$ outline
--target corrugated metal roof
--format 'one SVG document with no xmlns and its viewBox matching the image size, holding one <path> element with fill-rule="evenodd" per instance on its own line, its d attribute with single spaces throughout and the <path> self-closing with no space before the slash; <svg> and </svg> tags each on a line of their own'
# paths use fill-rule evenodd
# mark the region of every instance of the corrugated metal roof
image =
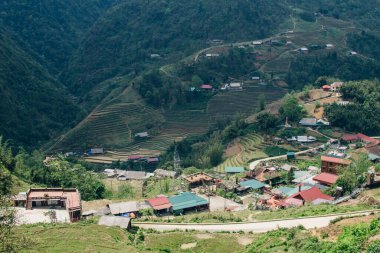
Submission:
<svg viewBox="0 0 380 253">
<path fill-rule="evenodd" d="M 125 229 L 129 228 L 131 224 L 131 218 L 124 217 L 118 216 L 101 216 L 98 223 L 99 225 L 110 226 L 116 226 Z"/>
<path fill-rule="evenodd" d="M 306 126 L 316 126 L 317 124 L 317 119 L 315 118 L 304 118 L 300 120 L 299 124 Z"/>
<path fill-rule="evenodd" d="M 111 214 L 116 215 L 126 213 L 136 212 L 139 211 L 138 202 L 136 201 L 129 201 L 131 202 L 127 202 L 113 203 L 108 205 L 110 210 Z"/>
<path fill-rule="evenodd" d="M 258 189 L 265 187 L 265 184 L 262 183 L 254 179 L 250 180 L 239 183 L 240 185 L 247 188 Z"/>
<path fill-rule="evenodd" d="M 337 180 L 339 177 L 339 176 L 334 174 L 323 172 L 313 178 L 313 180 L 329 185 L 333 185 Z"/>
<path fill-rule="evenodd" d="M 208 201 L 190 192 L 185 192 L 178 195 L 169 198 L 170 203 L 173 205 L 173 211 L 189 208 L 200 206 L 208 204 Z"/>
<path fill-rule="evenodd" d="M 304 201 L 311 202 L 317 199 L 320 199 L 333 200 L 334 198 L 321 192 L 321 190 L 317 187 L 315 186 L 311 188 L 310 189 L 299 192 L 289 197 L 292 198 L 300 198 L 304 200 Z"/>
<path fill-rule="evenodd" d="M 351 161 L 350 160 L 342 159 L 334 157 L 326 156 L 321 156 L 321 161 L 325 162 L 329 162 L 338 164 L 347 165 L 351 164 Z"/>
<path fill-rule="evenodd" d="M 245 171 L 244 167 L 225 167 L 225 172 L 228 173 L 240 173 Z"/>
<path fill-rule="evenodd" d="M 166 209 L 172 207 L 172 205 L 167 197 L 161 196 L 160 196 L 146 200 L 154 210 L 161 210 Z"/>
</svg>

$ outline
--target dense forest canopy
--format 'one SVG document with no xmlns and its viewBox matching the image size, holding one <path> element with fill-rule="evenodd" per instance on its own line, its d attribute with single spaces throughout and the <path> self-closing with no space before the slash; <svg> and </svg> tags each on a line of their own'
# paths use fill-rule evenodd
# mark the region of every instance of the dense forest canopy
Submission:
<svg viewBox="0 0 380 253">
<path fill-rule="evenodd" d="M 351 102 L 349 105 L 343 105 L 333 104 L 326 107 L 325 112 L 327 117 L 332 125 L 340 127 L 355 132 L 363 132 L 369 134 L 377 134 L 380 130 L 380 82 L 376 80 L 374 81 L 362 81 L 350 82 L 344 85 L 342 89 L 343 98 Z"/>
</svg>

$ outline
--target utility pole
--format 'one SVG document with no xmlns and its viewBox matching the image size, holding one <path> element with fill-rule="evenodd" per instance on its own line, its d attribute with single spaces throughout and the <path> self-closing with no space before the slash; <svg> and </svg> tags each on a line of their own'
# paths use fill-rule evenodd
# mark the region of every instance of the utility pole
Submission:
<svg viewBox="0 0 380 253">
<path fill-rule="evenodd" d="M 175 143 L 175 147 L 173 161 L 174 171 L 178 174 L 180 173 L 182 169 L 181 168 L 181 162 L 179 154 L 177 149 L 177 145 Z M 175 185 L 175 180 L 173 176 L 172 181 L 173 179 L 172 186 L 173 191 L 174 191 Z M 182 190 L 182 187 L 181 188 Z"/>
</svg>

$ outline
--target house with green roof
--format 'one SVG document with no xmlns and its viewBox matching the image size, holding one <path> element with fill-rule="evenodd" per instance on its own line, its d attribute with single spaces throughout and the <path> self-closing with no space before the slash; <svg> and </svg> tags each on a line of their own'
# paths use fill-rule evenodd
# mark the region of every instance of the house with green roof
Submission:
<svg viewBox="0 0 380 253">
<path fill-rule="evenodd" d="M 240 186 L 251 189 L 256 190 L 262 190 L 266 185 L 263 183 L 254 179 L 249 180 L 245 181 L 239 183 Z"/>
<path fill-rule="evenodd" d="M 182 214 L 187 211 L 192 211 L 190 210 L 197 211 L 204 210 L 209 208 L 209 204 L 207 200 L 198 196 L 191 192 L 183 192 L 178 195 L 170 197 L 169 200 L 172 205 L 171 210 L 174 214 Z"/>
<path fill-rule="evenodd" d="M 230 174 L 241 173 L 245 171 L 244 167 L 235 167 L 227 166 L 229 167 L 225 167 L 225 173 Z"/>
</svg>

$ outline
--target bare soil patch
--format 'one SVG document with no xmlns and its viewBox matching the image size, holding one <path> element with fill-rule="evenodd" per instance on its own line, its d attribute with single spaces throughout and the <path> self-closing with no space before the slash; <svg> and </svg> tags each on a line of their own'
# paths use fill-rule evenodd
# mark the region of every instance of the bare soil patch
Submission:
<svg viewBox="0 0 380 253">
<path fill-rule="evenodd" d="M 246 246 L 252 243 L 253 242 L 253 238 L 245 237 L 238 237 L 237 240 L 240 245 Z"/>
<path fill-rule="evenodd" d="M 242 150 L 240 143 L 240 138 L 237 138 L 230 143 L 225 151 L 225 155 L 227 158 L 232 157 L 239 154 Z"/>
<path fill-rule="evenodd" d="M 214 238 L 214 236 L 210 234 L 196 234 L 196 237 L 199 239 L 210 239 Z"/>
<path fill-rule="evenodd" d="M 197 242 L 195 242 L 193 243 L 182 244 L 181 246 L 181 250 L 182 248 L 184 250 L 193 248 L 197 246 Z"/>
</svg>

